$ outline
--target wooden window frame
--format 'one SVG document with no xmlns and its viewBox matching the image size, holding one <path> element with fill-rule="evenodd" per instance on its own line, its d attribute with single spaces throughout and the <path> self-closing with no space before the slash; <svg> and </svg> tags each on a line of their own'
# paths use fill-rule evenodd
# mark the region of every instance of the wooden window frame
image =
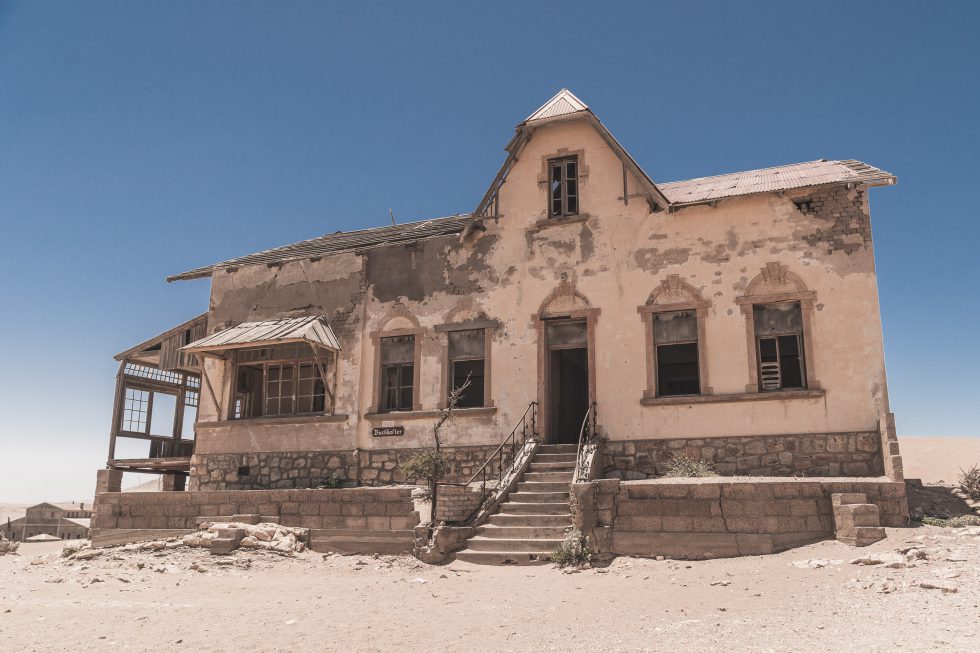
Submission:
<svg viewBox="0 0 980 653">
<path fill-rule="evenodd" d="M 645 334 L 646 374 L 646 387 L 643 393 L 643 400 L 662 398 L 679 398 L 704 396 L 714 394 L 708 377 L 706 325 L 707 313 L 710 306 L 710 301 L 695 301 L 670 304 L 647 304 L 637 308 Z M 654 334 L 654 316 L 659 313 L 694 312 L 697 323 L 697 340 L 699 383 L 700 389 L 699 394 L 681 395 L 663 395 L 659 393 L 657 353 L 657 345 Z"/>
<path fill-rule="evenodd" d="M 745 387 L 746 393 L 760 393 L 771 394 L 799 392 L 801 388 L 791 388 L 762 391 L 759 373 L 759 355 L 758 337 L 755 330 L 754 307 L 782 303 L 799 303 L 801 308 L 802 328 L 800 335 L 803 341 L 801 351 L 805 389 L 809 391 L 819 391 L 822 387 L 816 376 L 812 324 L 816 294 L 811 291 L 799 292 L 768 295 L 753 295 L 736 298 L 745 319 L 749 381 Z"/>
<path fill-rule="evenodd" d="M 437 405 L 439 409 L 447 408 L 447 401 L 453 379 L 452 374 L 452 361 L 449 355 L 449 331 L 483 330 L 485 339 L 484 354 L 484 387 L 483 408 L 491 408 L 495 406 L 492 393 L 492 343 L 496 330 L 500 326 L 498 321 L 486 319 L 447 324 L 435 325 L 434 330 L 440 334 L 443 353 L 442 359 L 441 382 L 440 386 L 443 390 Z M 460 410 L 474 410 L 473 408 Z"/>
<path fill-rule="evenodd" d="M 559 219 L 577 216 L 581 211 L 581 199 L 580 168 L 579 158 L 577 154 L 572 154 L 548 159 L 547 165 L 548 217 L 554 219 Z M 576 207 L 574 211 L 568 210 L 568 183 L 569 178 L 567 165 L 572 162 L 575 166 L 574 180 L 577 191 L 571 196 L 575 198 Z M 560 168 L 562 174 L 560 198 L 561 210 L 556 213 L 554 209 L 555 204 L 554 191 L 554 171 L 556 166 Z"/>
<path fill-rule="evenodd" d="M 797 331 L 774 333 L 756 336 L 757 363 L 758 365 L 757 372 L 759 376 L 759 392 L 774 392 L 807 390 L 806 365 L 802 329 Z M 782 372 L 782 356 L 778 339 L 790 336 L 796 337 L 802 386 L 795 386 L 787 387 L 783 385 Z M 763 384 L 761 341 L 766 339 L 776 340 L 777 367 L 780 377 L 780 386 L 776 388 L 765 388 Z M 766 304 L 758 304 L 762 307 Z"/>
<path fill-rule="evenodd" d="M 386 411 L 382 408 L 383 404 L 382 387 L 382 371 L 381 340 L 385 338 L 403 336 L 414 335 L 414 353 L 413 358 L 414 370 L 413 381 L 414 387 L 412 412 L 422 411 L 421 394 L 421 352 L 425 329 L 417 326 L 412 328 L 394 329 L 371 332 L 370 337 L 373 343 L 374 357 L 372 386 L 373 390 L 372 406 L 368 409 L 367 414 L 392 414 L 403 413 L 409 411 Z"/>
<path fill-rule="evenodd" d="M 233 350 L 231 359 L 226 362 L 228 368 L 232 370 L 230 381 L 230 399 L 228 403 L 226 420 L 237 422 L 254 420 L 333 415 L 336 409 L 336 382 L 339 359 L 335 351 L 326 365 L 319 356 L 314 354 L 311 344 L 309 356 L 300 356 L 289 358 L 249 361 L 239 361 L 239 350 Z M 291 380 L 293 384 L 292 402 L 293 406 L 292 412 L 271 414 L 267 413 L 268 399 L 269 368 L 273 366 L 292 366 Z M 237 388 L 238 371 L 242 366 L 261 370 L 259 403 L 260 414 L 247 417 L 238 416 L 239 394 Z M 305 365 L 311 366 L 314 372 L 313 383 L 314 394 L 310 395 L 312 408 L 318 395 L 315 391 L 317 378 L 323 383 L 323 410 L 312 410 L 308 412 L 298 412 L 299 402 L 299 380 L 300 368 Z M 332 375 L 334 382 L 332 391 L 329 382 Z M 333 372 L 330 371 L 330 363 L 333 363 Z"/>
</svg>

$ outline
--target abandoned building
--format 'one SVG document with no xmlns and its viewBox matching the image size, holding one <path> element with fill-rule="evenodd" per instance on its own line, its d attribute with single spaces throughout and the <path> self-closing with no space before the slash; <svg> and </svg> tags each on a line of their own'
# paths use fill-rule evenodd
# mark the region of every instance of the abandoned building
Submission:
<svg viewBox="0 0 980 653">
<path fill-rule="evenodd" d="M 207 312 L 121 354 L 107 468 L 100 473 L 99 493 L 117 492 L 122 471 L 162 472 L 167 489 L 214 495 L 204 506 L 220 515 L 249 500 L 240 491 L 300 490 L 332 482 L 355 488 L 408 482 L 398 465 L 417 450 L 433 446 L 432 426 L 453 388 L 469 382 L 441 436 L 453 467 L 446 483 L 466 483 L 488 467 L 515 465 L 498 448 L 516 430 L 540 446 L 521 483 L 511 483 L 510 503 L 520 503 L 561 519 L 492 521 L 479 528 L 548 526 L 556 537 L 571 523 L 568 484 L 573 480 L 592 484 L 597 516 L 586 528 L 608 530 L 611 553 L 652 553 L 666 533 L 745 535 L 787 533 L 800 537 L 767 540 L 769 548 L 834 531 L 830 494 L 864 494 L 842 502 L 874 506 L 881 516 L 858 526 L 899 525 L 907 511 L 886 381 L 869 205 L 869 189 L 896 183 L 892 174 L 856 160 L 822 160 L 667 183 L 654 182 L 582 101 L 564 89 L 518 125 L 502 165 L 473 212 L 352 232 L 338 232 L 176 274 L 168 282 L 210 278 L 211 294 Z M 732 492 L 755 499 L 741 531 L 715 512 L 625 515 L 622 507 L 660 496 L 666 464 L 680 456 L 711 463 L 720 499 Z M 304 513 L 313 528 L 367 528 L 370 513 L 354 511 L 346 523 Z M 115 506 L 107 528 L 138 527 Z M 520 532 L 510 529 L 492 552 L 511 551 Z M 180 520 L 160 520 L 154 528 L 175 528 Z M 445 521 L 467 523 L 465 514 Z"/>
<path fill-rule="evenodd" d="M 25 516 L 15 520 L 9 520 L 0 526 L 0 532 L 9 540 L 24 541 L 40 535 L 46 535 L 64 539 L 83 539 L 89 537 L 90 522 L 93 515 L 92 504 L 78 503 L 49 503 L 45 502 L 26 508 Z"/>
</svg>

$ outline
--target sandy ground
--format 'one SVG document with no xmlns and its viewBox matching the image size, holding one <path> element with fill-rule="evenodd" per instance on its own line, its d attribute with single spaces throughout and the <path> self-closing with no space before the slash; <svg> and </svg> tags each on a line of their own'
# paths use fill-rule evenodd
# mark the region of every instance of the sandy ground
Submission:
<svg viewBox="0 0 980 653">
<path fill-rule="evenodd" d="M 973 465 L 980 465 L 980 437 L 899 437 L 899 443 L 906 479 L 920 479 L 925 483 L 955 483 L 961 468 L 966 469 Z"/>
<path fill-rule="evenodd" d="M 980 528 L 960 532 L 924 526 L 912 529 L 889 529 L 889 539 L 859 550 L 831 540 L 771 556 L 692 562 L 618 558 L 609 567 L 569 574 L 552 567 L 485 567 L 456 562 L 445 566 L 428 566 L 408 557 L 323 556 L 308 552 L 287 559 L 249 550 L 218 559 L 200 548 L 154 553 L 122 552 L 115 548 L 89 561 L 73 561 L 59 557 L 60 543 L 24 545 L 18 555 L 0 557 L 0 640 L 7 651 L 89 650 L 328 651 L 679 651 L 862 651 L 909 650 L 976 651 L 980 633 Z M 923 549 L 927 558 L 901 568 L 849 564 L 854 557 L 912 547 Z M 827 562 L 823 568 L 805 568 L 813 558 Z"/>
</svg>

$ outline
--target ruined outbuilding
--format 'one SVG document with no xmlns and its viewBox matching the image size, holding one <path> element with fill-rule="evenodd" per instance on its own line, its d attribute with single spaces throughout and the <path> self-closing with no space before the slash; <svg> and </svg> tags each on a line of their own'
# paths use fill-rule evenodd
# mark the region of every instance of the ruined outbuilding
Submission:
<svg viewBox="0 0 980 653">
<path fill-rule="evenodd" d="M 857 160 L 821 160 L 664 184 L 653 181 L 583 102 L 564 89 L 517 126 L 505 160 L 473 212 L 353 232 L 338 232 L 176 274 L 167 281 L 211 279 L 208 313 L 119 355 L 121 365 L 108 468 L 99 479 L 103 490 L 116 490 L 122 469 L 167 474 L 169 488 L 208 492 L 313 488 L 328 482 L 355 487 L 407 482 L 398 464 L 414 451 L 432 446 L 432 424 L 451 390 L 469 379 L 469 385 L 441 438 L 454 466 L 449 481 L 469 482 L 523 418 L 537 441 L 581 452 L 583 431 L 603 441 L 585 481 L 617 478 L 625 484 L 657 479 L 676 456 L 707 461 L 723 476 L 902 481 L 902 471 L 887 394 L 868 190 L 896 183 L 894 175 Z M 169 432 L 150 432 L 160 395 L 176 406 Z M 124 459 L 118 452 L 120 437 L 151 442 L 147 454 Z M 900 522 L 905 495 L 883 493 L 896 503 L 881 512 Z"/>
</svg>

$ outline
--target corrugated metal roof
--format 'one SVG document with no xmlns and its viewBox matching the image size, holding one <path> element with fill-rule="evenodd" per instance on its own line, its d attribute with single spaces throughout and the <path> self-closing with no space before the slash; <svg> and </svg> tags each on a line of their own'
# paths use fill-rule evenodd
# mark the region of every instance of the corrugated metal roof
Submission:
<svg viewBox="0 0 980 653">
<path fill-rule="evenodd" d="M 583 111 L 588 109 L 587 105 L 567 89 L 562 88 L 557 94 L 526 118 L 525 122 L 529 122 L 535 120 L 540 120 Z"/>
<path fill-rule="evenodd" d="M 340 231 L 292 244 L 267 250 L 192 270 L 168 277 L 167 281 L 184 280 L 210 276 L 215 270 L 264 263 L 269 264 L 317 257 L 325 255 L 396 243 L 416 241 L 425 238 L 462 233 L 469 220 L 470 215 L 457 215 L 389 226 L 346 232 Z"/>
<path fill-rule="evenodd" d="M 323 316 L 304 316 L 299 317 L 243 323 L 225 330 L 218 332 L 182 347 L 182 351 L 197 352 L 210 352 L 237 348 L 301 342 L 314 344 L 338 352 L 341 348 L 338 339 Z"/>
<path fill-rule="evenodd" d="M 895 180 L 894 176 L 873 166 L 855 160 L 815 161 L 674 182 L 662 183 L 657 185 L 673 205 L 703 202 L 729 197 L 791 189 L 833 183 L 853 182 L 857 183 L 881 180 Z"/>
</svg>

